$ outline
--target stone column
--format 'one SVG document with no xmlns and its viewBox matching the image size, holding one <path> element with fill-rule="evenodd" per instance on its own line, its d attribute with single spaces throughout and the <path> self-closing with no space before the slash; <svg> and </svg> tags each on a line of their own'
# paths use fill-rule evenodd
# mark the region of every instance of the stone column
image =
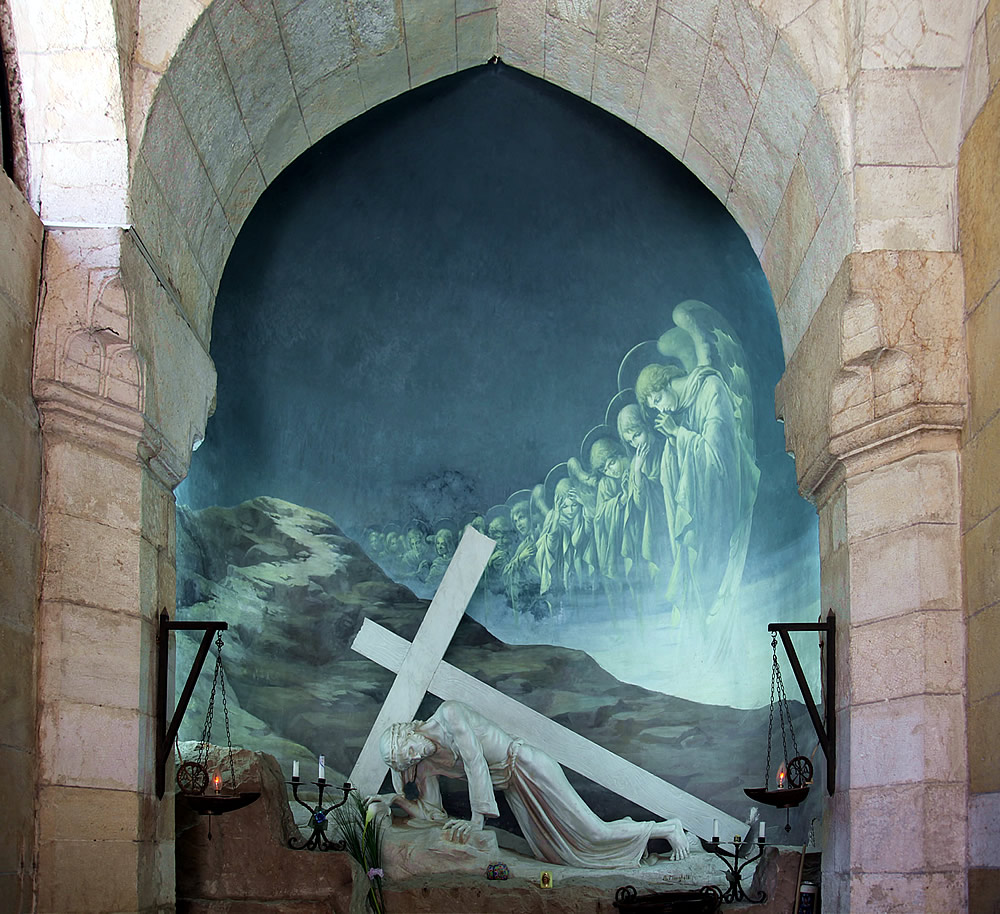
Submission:
<svg viewBox="0 0 1000 914">
<path fill-rule="evenodd" d="M 34 392 L 41 418 L 43 462 L 43 549 L 38 631 L 38 845 L 37 912 L 163 912 L 173 909 L 173 808 L 171 799 L 157 800 L 154 791 L 154 713 L 157 618 L 161 610 L 173 611 L 175 584 L 173 487 L 185 470 L 176 455 L 190 450 L 190 427 L 203 427 L 215 380 L 206 356 L 198 341 L 170 340 L 156 330 L 155 280 L 132 283 L 146 302 L 143 326 L 134 323 L 133 292 L 126 293 L 123 261 L 135 260 L 132 244 L 119 229 L 49 230 L 44 247 L 44 286 L 35 351 Z M 185 431 L 174 442 L 150 420 L 163 410 L 163 396 L 155 396 L 141 347 L 162 362 L 162 372 L 169 380 L 179 353 L 192 350 L 203 360 L 200 370 L 176 370 L 174 385 L 193 384 L 207 387 L 193 416 L 176 407 L 170 420 Z M 186 326 L 168 311 L 165 324 Z"/>
<path fill-rule="evenodd" d="M 40 534 L 41 451 L 37 412 L 32 398 L 30 371 L 43 233 L 41 225 L 18 190 L 4 174 L 0 178 L 0 371 L 0 567 L 0 797 L 4 820 L 0 840 L 0 910 L 16 914 L 33 909 L 34 838 L 35 734 L 36 730 L 34 650 Z"/>
<path fill-rule="evenodd" d="M 965 910 L 966 778 L 964 667 L 965 626 L 961 590 L 959 442 L 965 403 L 965 363 L 960 318 L 963 298 L 961 264 L 957 255 L 883 251 L 849 256 L 794 355 L 778 388 L 778 412 L 785 419 L 788 448 L 795 453 L 801 491 L 818 505 L 820 520 L 823 605 L 838 613 L 837 792 L 827 805 L 823 888 L 825 912 L 959 912 Z"/>
</svg>

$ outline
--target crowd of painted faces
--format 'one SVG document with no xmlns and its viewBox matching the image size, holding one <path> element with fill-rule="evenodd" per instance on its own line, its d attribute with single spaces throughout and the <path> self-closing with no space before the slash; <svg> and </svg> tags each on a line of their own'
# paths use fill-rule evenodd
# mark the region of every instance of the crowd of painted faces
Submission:
<svg viewBox="0 0 1000 914">
<path fill-rule="evenodd" d="M 586 439 L 582 455 L 556 467 L 542 485 L 513 494 L 506 503 L 468 521 L 498 543 L 483 578 L 482 589 L 504 601 L 514 613 L 542 618 L 598 605 L 617 613 L 652 607 L 672 613 L 678 625 L 710 622 L 731 605 L 742 576 L 759 479 L 746 394 L 735 394 L 718 369 L 699 365 L 689 372 L 674 364 L 649 364 L 639 373 L 633 393 L 618 394 L 618 413 Z M 430 527 L 414 520 L 407 528 L 368 529 L 364 537 L 367 551 L 393 577 L 429 594 L 437 587 L 454 552 L 462 528 L 449 520 Z"/>
</svg>

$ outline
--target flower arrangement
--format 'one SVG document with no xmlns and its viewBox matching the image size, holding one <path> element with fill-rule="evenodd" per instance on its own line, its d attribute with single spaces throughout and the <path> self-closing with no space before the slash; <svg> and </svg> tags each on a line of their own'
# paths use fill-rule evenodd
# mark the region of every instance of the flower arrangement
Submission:
<svg viewBox="0 0 1000 914">
<path fill-rule="evenodd" d="M 350 802 L 336 809 L 333 813 L 336 825 L 347 851 L 367 875 L 369 886 L 365 902 L 373 914 L 385 914 L 382 882 L 384 875 L 382 864 L 382 846 L 385 823 L 382 815 L 377 814 L 375 805 L 362 797 L 356 792 L 352 792 Z"/>
</svg>

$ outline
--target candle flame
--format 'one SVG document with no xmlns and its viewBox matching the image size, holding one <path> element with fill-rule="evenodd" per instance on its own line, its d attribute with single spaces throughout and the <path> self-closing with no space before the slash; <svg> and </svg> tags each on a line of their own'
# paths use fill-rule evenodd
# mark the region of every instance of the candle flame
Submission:
<svg viewBox="0 0 1000 914">
<path fill-rule="evenodd" d="M 216 793 L 219 793 L 221 788 L 221 777 L 217 771 L 213 778 L 213 782 L 215 789 Z"/>
<path fill-rule="evenodd" d="M 786 766 L 783 762 L 777 773 L 777 781 L 779 790 L 787 787 L 787 771 Z"/>
</svg>

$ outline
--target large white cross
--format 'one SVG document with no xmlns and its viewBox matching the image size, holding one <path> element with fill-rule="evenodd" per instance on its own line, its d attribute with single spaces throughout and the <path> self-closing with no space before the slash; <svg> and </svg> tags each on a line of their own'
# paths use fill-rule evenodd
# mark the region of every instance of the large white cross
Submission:
<svg viewBox="0 0 1000 914">
<path fill-rule="evenodd" d="M 745 831 L 744 823 L 562 726 L 443 661 L 443 657 L 495 545 L 491 540 L 468 527 L 412 644 L 366 618 L 351 648 L 397 674 L 350 777 L 365 795 L 378 792 L 387 768 L 378 751 L 379 739 L 387 727 L 396 722 L 412 720 L 426 691 L 446 700 L 461 700 L 509 733 L 543 749 L 561 764 L 661 817 L 679 817 L 686 828 L 706 838 L 712 837 L 714 819 L 719 820 L 721 834 L 725 839 Z"/>
</svg>

